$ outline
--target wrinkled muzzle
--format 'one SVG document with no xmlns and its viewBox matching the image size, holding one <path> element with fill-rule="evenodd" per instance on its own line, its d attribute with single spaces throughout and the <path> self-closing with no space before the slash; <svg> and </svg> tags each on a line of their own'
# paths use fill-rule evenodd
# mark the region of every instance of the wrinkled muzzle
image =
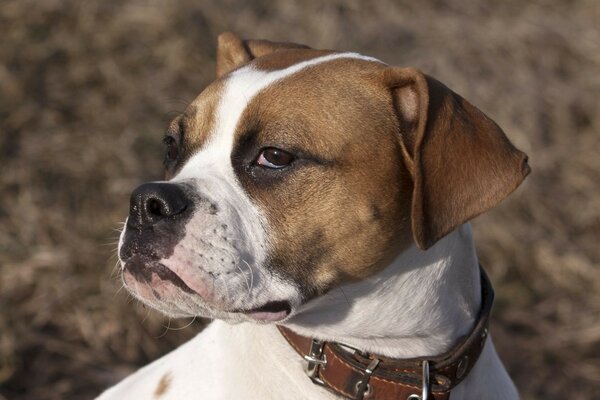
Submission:
<svg viewBox="0 0 600 400">
<path fill-rule="evenodd" d="M 121 237 L 119 252 L 125 286 L 138 299 L 163 313 L 173 316 L 199 316 L 232 320 L 255 320 L 266 321 L 283 319 L 289 315 L 295 291 L 265 267 L 267 248 L 263 223 L 255 207 L 236 190 L 213 181 L 197 179 L 186 179 L 181 181 L 144 183 L 132 192 L 130 203 L 130 213 Z"/>
</svg>

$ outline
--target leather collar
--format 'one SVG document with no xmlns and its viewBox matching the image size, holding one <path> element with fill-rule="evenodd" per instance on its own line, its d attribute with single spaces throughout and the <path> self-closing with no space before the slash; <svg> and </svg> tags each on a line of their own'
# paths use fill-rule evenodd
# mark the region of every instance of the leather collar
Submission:
<svg viewBox="0 0 600 400">
<path fill-rule="evenodd" d="M 485 271 L 480 266 L 482 297 L 482 307 L 472 331 L 460 340 L 454 348 L 442 355 L 429 358 L 394 359 L 354 350 L 345 345 L 334 342 L 326 342 L 302 336 L 283 326 L 278 326 L 279 330 L 292 347 L 308 362 L 307 374 L 314 382 L 345 398 L 359 400 L 363 399 L 376 400 L 398 399 L 405 400 L 448 400 L 452 389 L 460 383 L 469 373 L 481 354 L 488 335 L 488 324 L 494 297 L 494 291 Z"/>
</svg>

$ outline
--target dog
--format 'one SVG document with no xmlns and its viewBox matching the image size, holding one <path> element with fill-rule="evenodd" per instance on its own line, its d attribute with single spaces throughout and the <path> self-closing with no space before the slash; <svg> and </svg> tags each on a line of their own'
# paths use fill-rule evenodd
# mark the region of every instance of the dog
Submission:
<svg viewBox="0 0 600 400">
<path fill-rule="evenodd" d="M 118 245 L 124 284 L 135 298 L 170 317 L 207 317 L 215 320 L 195 338 L 104 392 L 98 399 L 402 399 L 518 399 L 518 393 L 496 353 L 486 326 L 494 294 L 476 256 L 469 220 L 495 206 L 518 187 L 530 171 L 525 154 L 515 148 L 495 122 L 443 84 L 416 69 L 390 66 L 377 59 L 353 53 L 313 49 L 303 45 L 243 39 L 230 32 L 218 36 L 217 77 L 169 127 L 165 135 L 165 181 L 145 183 L 132 192 L 129 214 Z"/>
</svg>

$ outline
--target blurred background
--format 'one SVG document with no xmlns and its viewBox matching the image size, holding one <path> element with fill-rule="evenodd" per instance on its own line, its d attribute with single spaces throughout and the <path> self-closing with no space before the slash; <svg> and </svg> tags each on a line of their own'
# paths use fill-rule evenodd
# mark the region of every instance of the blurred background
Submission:
<svg viewBox="0 0 600 400">
<path fill-rule="evenodd" d="M 393 64 L 416 66 L 441 80 L 494 118 L 518 147 L 528 153 L 534 174 L 502 205 L 473 222 L 480 255 L 496 286 L 498 298 L 494 313 L 492 331 L 498 350 L 525 399 L 597 399 L 600 393 L 600 164 L 600 1 L 591 0 L 520 1 L 485 2 L 473 0 L 367 1 L 349 0 L 292 2 L 283 0 L 161 1 L 1 0 L 0 11 L 0 400 L 89 399 L 105 387 L 199 332 L 203 322 L 167 321 L 128 298 L 115 272 L 117 231 L 128 210 L 128 194 L 138 183 L 161 176 L 162 135 L 169 120 L 184 109 L 214 76 L 216 35 L 229 29 L 243 36 L 304 43 L 317 48 L 332 48 L 363 52 Z"/>
</svg>

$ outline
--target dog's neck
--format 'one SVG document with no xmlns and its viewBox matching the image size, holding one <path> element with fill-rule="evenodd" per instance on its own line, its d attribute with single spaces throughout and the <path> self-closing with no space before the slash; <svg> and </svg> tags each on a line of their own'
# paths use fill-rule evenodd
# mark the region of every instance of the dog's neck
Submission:
<svg viewBox="0 0 600 400">
<path fill-rule="evenodd" d="M 357 283 L 346 285 L 310 302 L 293 318 L 286 325 L 303 335 L 320 339 L 340 342 L 365 351 L 393 358 L 407 358 L 439 355 L 450 350 L 460 337 L 470 331 L 479 312 L 481 301 L 480 274 L 470 227 L 467 223 L 444 238 L 425 253 L 414 246 L 404 251 L 387 267 L 375 276 Z"/>
</svg>

